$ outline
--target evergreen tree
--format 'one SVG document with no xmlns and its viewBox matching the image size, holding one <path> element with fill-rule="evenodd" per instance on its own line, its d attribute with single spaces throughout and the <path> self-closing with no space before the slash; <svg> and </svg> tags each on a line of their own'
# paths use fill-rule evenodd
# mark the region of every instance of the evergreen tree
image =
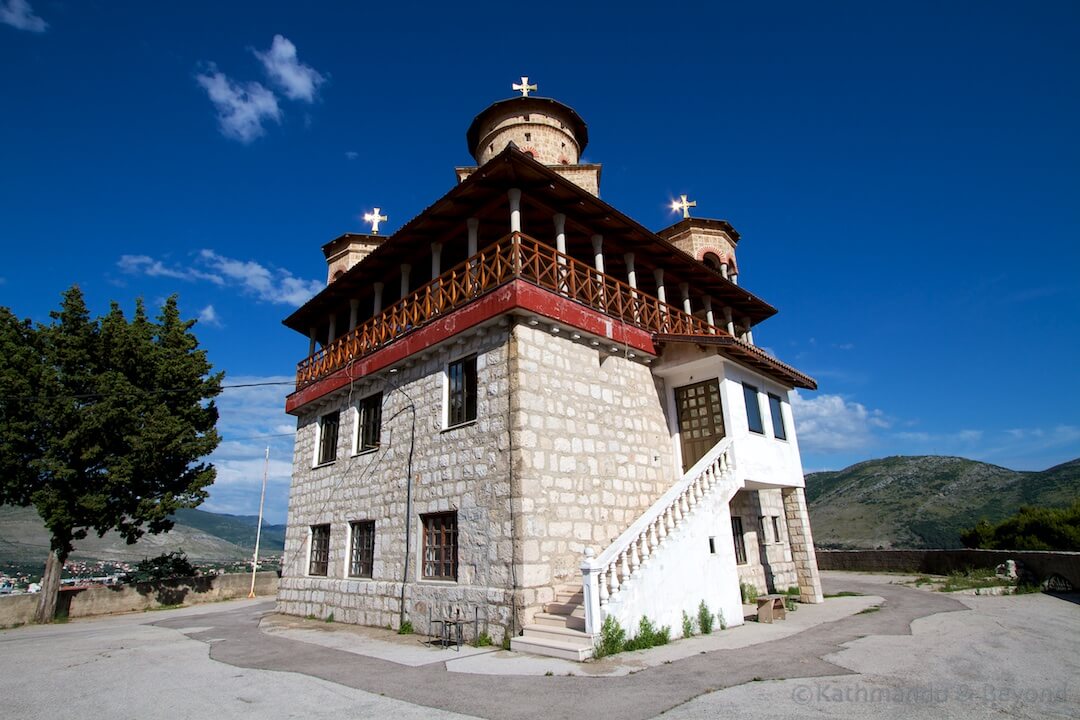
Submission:
<svg viewBox="0 0 1080 720">
<path fill-rule="evenodd" d="M 154 534 L 172 529 L 171 515 L 179 508 L 194 508 L 204 500 L 217 471 L 203 459 L 217 447 L 220 439 L 215 429 L 218 413 L 212 399 L 220 393 L 222 373 L 215 373 L 191 331 L 195 320 L 181 320 L 175 296 L 168 298 L 155 322 L 148 318 L 140 300 L 130 322 L 115 302 L 105 316 L 92 320 L 79 287 L 65 291 L 60 309 L 51 313 L 52 324 L 36 326 L 0 307 L 0 504 L 34 505 L 51 535 L 51 549 L 43 578 L 37 620 L 49 623 L 54 613 L 62 566 L 76 543 L 92 531 L 100 536 L 113 529 L 132 544 L 146 532 Z"/>
</svg>

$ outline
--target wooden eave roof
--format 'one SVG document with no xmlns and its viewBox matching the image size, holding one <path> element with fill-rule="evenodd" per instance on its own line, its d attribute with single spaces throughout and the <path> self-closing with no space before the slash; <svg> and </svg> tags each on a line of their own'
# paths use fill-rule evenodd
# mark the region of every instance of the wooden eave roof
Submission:
<svg viewBox="0 0 1080 720">
<path fill-rule="evenodd" d="M 708 335 L 691 335 L 653 334 L 653 343 L 662 344 L 670 342 L 694 344 L 707 347 L 716 347 L 719 353 L 792 387 L 816 390 L 818 385 L 813 378 L 769 355 L 757 347 L 738 340 L 726 334 Z"/>
<path fill-rule="evenodd" d="M 727 304 L 737 311 L 736 320 L 747 316 L 754 325 L 777 313 L 775 308 L 711 269 L 607 203 L 510 145 L 384 240 L 381 245 L 283 321 L 286 326 L 306 335 L 309 327 L 324 324 L 329 313 L 348 305 L 348 300 L 368 289 L 372 282 L 397 272 L 401 263 L 429 262 L 431 243 L 462 234 L 467 217 L 494 217 L 509 230 L 509 218 L 505 211 L 507 188 L 521 188 L 523 215 L 536 208 L 566 214 L 568 233 L 572 227 L 603 235 L 609 272 L 622 265 L 622 252 L 635 251 L 635 266 L 639 274 L 663 267 L 666 282 L 687 282 L 698 293 L 711 295 L 716 311 Z M 669 303 L 679 306 L 677 286 L 669 285 Z M 538 238 L 554 234 L 549 215 Z M 525 222 L 523 232 L 531 235 L 529 222 Z"/>
</svg>

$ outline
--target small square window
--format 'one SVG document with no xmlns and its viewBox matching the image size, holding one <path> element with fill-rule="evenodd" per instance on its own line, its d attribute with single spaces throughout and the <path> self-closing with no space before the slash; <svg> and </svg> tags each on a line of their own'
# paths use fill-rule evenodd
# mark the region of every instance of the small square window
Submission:
<svg viewBox="0 0 1080 720">
<path fill-rule="evenodd" d="M 475 354 L 452 363 L 448 367 L 448 393 L 447 426 L 451 427 L 475 420 L 477 415 L 477 358 Z"/>
<path fill-rule="evenodd" d="M 379 447 L 381 436 L 381 419 L 382 393 L 378 393 L 360 401 L 358 408 L 358 424 L 357 453 L 373 450 Z"/>
<path fill-rule="evenodd" d="M 337 456 L 337 446 L 340 421 L 340 410 L 322 416 L 319 421 L 319 435 L 318 464 L 323 464 L 335 461 Z"/>
<path fill-rule="evenodd" d="M 786 429 L 784 423 L 782 409 L 782 402 L 779 396 L 770 393 L 768 396 L 770 411 L 774 434 L 776 438 L 786 440 Z"/>
<path fill-rule="evenodd" d="M 373 573 L 373 566 L 375 535 L 375 521 L 358 521 L 350 524 L 351 542 L 351 551 L 349 575 L 352 577 L 371 578 Z"/>
<path fill-rule="evenodd" d="M 744 397 L 746 408 L 749 431 L 759 434 L 763 434 L 764 430 L 762 416 L 758 396 L 758 389 L 750 384 L 743 383 Z"/>
<path fill-rule="evenodd" d="M 311 537 L 310 556 L 308 574 L 314 576 L 326 576 L 328 571 L 328 565 L 330 538 L 330 524 L 311 526 Z"/>
<path fill-rule="evenodd" d="M 738 565 L 747 564 L 747 557 L 741 517 L 732 517 L 731 520 L 736 561 Z"/>
<path fill-rule="evenodd" d="M 525 133 L 524 136 L 525 141 L 527 142 L 531 141 L 531 133 Z"/>
<path fill-rule="evenodd" d="M 458 535 L 457 512 L 448 512 L 422 515 L 423 535 L 423 551 L 422 574 L 423 579 L 457 581 L 457 541 Z"/>
</svg>

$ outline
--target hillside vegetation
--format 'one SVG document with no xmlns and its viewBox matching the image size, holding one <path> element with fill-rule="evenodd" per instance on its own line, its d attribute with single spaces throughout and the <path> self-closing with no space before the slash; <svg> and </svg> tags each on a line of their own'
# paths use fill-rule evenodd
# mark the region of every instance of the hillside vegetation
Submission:
<svg viewBox="0 0 1080 720">
<path fill-rule="evenodd" d="M 815 542 L 821 548 L 962 548 L 960 533 L 984 519 L 996 523 L 1016 513 L 1021 506 L 1066 507 L 1080 496 L 1080 459 L 1037 472 L 1024 472 L 957 457 L 935 456 L 897 456 L 859 463 L 839 471 L 811 473 L 806 476 L 806 491 Z"/>
<path fill-rule="evenodd" d="M 102 539 L 91 533 L 86 539 L 79 541 L 70 557 L 75 560 L 135 561 L 182 549 L 189 558 L 196 561 L 217 560 L 242 560 L 250 558 L 254 545 L 257 517 L 224 515 L 197 510 L 181 510 L 176 514 L 177 523 L 170 532 L 157 535 L 146 535 L 134 545 L 129 545 L 115 533 L 108 533 Z M 0 506 L 0 562 L 44 562 L 49 546 L 49 536 L 35 509 Z M 264 525 L 260 553 L 271 554 L 283 550 L 284 525 Z"/>
</svg>

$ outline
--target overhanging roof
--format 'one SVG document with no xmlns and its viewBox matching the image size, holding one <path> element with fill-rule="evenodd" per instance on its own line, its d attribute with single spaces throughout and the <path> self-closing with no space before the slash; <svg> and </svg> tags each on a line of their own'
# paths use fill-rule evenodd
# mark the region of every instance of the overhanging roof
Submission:
<svg viewBox="0 0 1080 720">
<path fill-rule="evenodd" d="M 757 347 L 740 341 L 728 335 L 691 335 L 653 334 L 653 342 L 659 344 L 671 342 L 680 343 L 689 343 L 709 347 L 716 347 L 719 353 L 786 384 L 795 387 L 813 390 L 818 388 L 815 380 L 792 367 L 772 357 Z"/>
</svg>

